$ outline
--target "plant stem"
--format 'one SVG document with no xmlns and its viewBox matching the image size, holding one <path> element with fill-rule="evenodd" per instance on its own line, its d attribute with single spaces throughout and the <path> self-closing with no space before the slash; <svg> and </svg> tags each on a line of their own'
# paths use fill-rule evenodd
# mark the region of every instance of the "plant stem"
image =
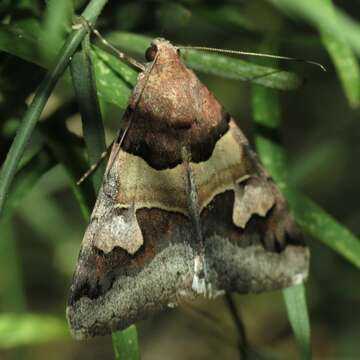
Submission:
<svg viewBox="0 0 360 360">
<path fill-rule="evenodd" d="M 248 358 L 248 343 L 245 328 L 239 311 L 237 307 L 231 294 L 227 292 L 225 295 L 225 299 L 230 312 L 237 329 L 239 335 L 238 338 L 238 346 L 240 355 L 240 359 L 245 360 L 249 359 Z"/>
</svg>

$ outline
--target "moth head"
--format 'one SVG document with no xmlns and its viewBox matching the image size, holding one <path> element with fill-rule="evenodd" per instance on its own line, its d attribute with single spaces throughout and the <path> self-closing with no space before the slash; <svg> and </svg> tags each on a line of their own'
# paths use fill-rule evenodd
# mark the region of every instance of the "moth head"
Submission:
<svg viewBox="0 0 360 360">
<path fill-rule="evenodd" d="M 146 53 L 145 51 L 145 56 L 146 60 L 150 62 L 154 60 L 156 56 L 158 50 L 156 45 L 155 44 L 151 44 L 151 46 L 147 48 Z"/>
<path fill-rule="evenodd" d="M 157 62 L 164 63 L 168 61 L 173 61 L 179 58 L 179 49 L 168 41 L 162 38 L 155 38 L 152 42 L 148 48 L 145 53 L 145 57 L 147 61 L 151 62 L 156 59 Z"/>
</svg>

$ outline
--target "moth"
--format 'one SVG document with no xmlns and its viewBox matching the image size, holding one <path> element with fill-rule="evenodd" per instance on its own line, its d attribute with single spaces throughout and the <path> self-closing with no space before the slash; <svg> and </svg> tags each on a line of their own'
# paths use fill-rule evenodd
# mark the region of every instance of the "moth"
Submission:
<svg viewBox="0 0 360 360">
<path fill-rule="evenodd" d="M 121 329 L 162 309 L 199 296 L 215 297 L 224 292 L 257 293 L 301 284 L 308 276 L 309 252 L 282 195 L 250 146 L 248 141 L 233 119 L 214 96 L 182 62 L 178 48 L 166 40 L 159 38 L 154 40 L 146 53 L 147 62 L 140 73 L 123 118 L 121 131 L 112 148 L 104 178 L 89 224 L 83 239 L 67 306 L 67 318 L 73 335 L 80 339 L 105 334 Z"/>
</svg>

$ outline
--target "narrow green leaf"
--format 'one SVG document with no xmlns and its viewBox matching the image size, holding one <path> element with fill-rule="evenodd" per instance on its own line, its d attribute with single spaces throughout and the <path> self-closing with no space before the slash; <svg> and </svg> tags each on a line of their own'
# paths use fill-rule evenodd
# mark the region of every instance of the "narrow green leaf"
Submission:
<svg viewBox="0 0 360 360">
<path fill-rule="evenodd" d="M 336 7 L 334 9 L 336 16 L 336 21 L 334 21 L 332 10 L 324 0 L 304 0 L 300 1 L 296 0 L 267 0 L 277 7 L 285 12 L 285 14 L 292 13 L 304 18 L 309 22 L 313 24 L 318 28 L 331 34 L 335 38 L 342 42 L 344 41 L 360 56 L 360 25 L 346 14 Z"/>
<path fill-rule="evenodd" d="M 116 360 L 139 360 L 141 357 L 138 344 L 137 332 L 136 327 L 133 325 L 122 331 L 112 332 L 113 347 L 114 351 Z"/>
<path fill-rule="evenodd" d="M 97 93 L 100 98 L 123 109 L 127 106 L 132 87 L 136 84 L 138 72 L 133 69 L 113 55 L 95 46 L 92 47 L 93 52 L 92 57 L 93 59 L 96 78 Z"/>
<path fill-rule="evenodd" d="M 346 42 L 336 37 L 323 29 L 321 38 L 323 43 L 329 54 L 335 66 L 342 85 L 351 107 L 356 108 L 360 105 L 360 68 L 357 59 L 350 46 L 348 46 Z M 333 21 L 337 21 L 333 6 L 331 0 L 323 0 L 329 7 L 333 17 Z"/>
<path fill-rule="evenodd" d="M 40 39 L 43 33 L 38 22 L 29 29 L 23 28 L 16 25 L 8 25 L 0 24 L 0 50 L 8 53 L 40 66 L 47 68 L 50 66 L 51 60 L 46 60 L 41 56 L 37 50 Z M 48 51 L 53 50 L 53 55 L 52 59 L 54 59 L 56 55 L 56 49 L 52 46 L 48 47 Z"/>
<path fill-rule="evenodd" d="M 230 79 L 248 81 L 268 87 L 284 90 L 291 90 L 298 87 L 301 83 L 297 75 L 284 71 L 258 65 L 235 58 L 203 51 L 187 50 L 183 50 L 183 58 L 188 66 L 196 70 Z M 114 32 L 108 35 L 109 42 L 110 41 L 121 49 L 143 55 L 151 42 L 151 38 L 136 34 L 121 32 Z"/>
<path fill-rule="evenodd" d="M 54 48 L 59 49 L 64 40 L 66 33 L 70 31 L 73 15 L 73 5 L 71 0 L 64 0 L 60 1 L 54 0 L 48 0 L 46 3 L 46 10 L 42 27 L 42 35 L 38 44 L 38 50 L 39 54 L 44 61 L 51 64 L 54 56 Z"/>
<path fill-rule="evenodd" d="M 68 38 L 61 51 L 53 70 L 48 73 L 40 85 L 30 106 L 23 119 L 16 136 L 7 155 L 0 174 L 0 217 L 2 214 L 6 198 L 10 186 L 17 169 L 19 163 L 36 123 L 40 116 L 50 95 L 58 80 L 62 75 L 68 64 L 73 54 L 82 40 L 86 33 L 86 29 L 82 27 L 77 30 L 74 30 Z M 94 23 L 107 1 L 105 0 L 92 0 L 83 12 L 83 17 Z"/>
<path fill-rule="evenodd" d="M 255 138 L 256 147 L 262 162 L 272 175 L 281 189 L 286 188 L 288 180 L 288 173 L 286 161 L 286 155 L 281 143 L 279 142 L 280 136 L 279 127 L 280 129 L 281 121 L 280 110 L 278 94 L 275 90 L 271 91 L 263 87 L 256 85 L 252 85 L 252 101 L 253 115 L 257 130 Z M 273 136 L 271 139 L 269 135 Z"/>
<path fill-rule="evenodd" d="M 345 93 L 348 99 L 350 107 L 358 108 L 360 104 L 360 68 L 356 57 L 350 48 L 344 43 L 336 39 L 331 35 L 323 32 L 322 36 L 322 40 L 333 61 Z"/>
<path fill-rule="evenodd" d="M 230 79 L 247 81 L 267 87 L 282 90 L 292 90 L 300 86 L 301 82 L 298 76 L 292 73 L 254 64 L 238 59 L 222 55 L 192 50 L 187 50 L 183 55 L 188 66 L 196 70 Z"/>
<path fill-rule="evenodd" d="M 0 315 L 0 349 L 7 349 L 27 345 L 43 343 L 47 343 L 51 341 L 62 341 L 70 336 L 65 320 L 51 315 L 44 315 L 28 313 L 19 314 L 4 313 Z"/>
<path fill-rule="evenodd" d="M 281 146 L 279 130 L 281 123 L 281 116 L 278 95 L 275 90 L 267 89 L 254 85 L 252 91 L 252 97 L 253 113 L 257 128 L 256 145 L 258 153 L 263 163 L 272 175 L 282 191 L 287 190 L 288 176 L 285 149 Z M 283 290 L 283 294 L 286 302 L 289 320 L 304 360 L 311 360 L 310 329 L 304 286 L 299 286 Z M 275 49 L 273 45 L 267 44 L 266 49 L 269 45 L 273 53 Z"/>
<path fill-rule="evenodd" d="M 356 266 L 360 268 L 360 239 L 354 235 L 351 231 L 341 224 L 312 200 L 300 193 L 290 188 L 285 190 L 285 194 L 295 214 L 296 220 L 306 233 L 321 241 Z"/>
<path fill-rule="evenodd" d="M 305 289 L 306 288 L 302 285 L 297 286 L 282 290 L 289 318 L 289 320 L 301 351 L 303 360 L 309 360 L 312 358 L 311 351 L 311 345 L 310 324 L 307 309 Z"/>
<path fill-rule="evenodd" d="M 64 36 L 65 36 L 66 32 L 70 30 L 72 20 L 73 12 L 73 4 L 71 0 L 64 0 L 60 1 L 56 0 L 47 0 L 46 5 L 45 20 L 44 18 L 43 29 L 49 43 L 58 43 L 62 41 Z"/>
<path fill-rule="evenodd" d="M 88 34 L 82 42 L 82 50 L 75 54 L 70 67 L 74 86 L 80 108 L 84 138 L 86 145 L 88 156 L 89 167 L 98 161 L 102 153 L 106 149 L 104 131 L 96 90 L 95 76 L 91 58 L 90 43 Z M 96 170 L 92 176 L 94 187 L 96 194 L 100 186 L 105 169 L 104 161 Z"/>
</svg>

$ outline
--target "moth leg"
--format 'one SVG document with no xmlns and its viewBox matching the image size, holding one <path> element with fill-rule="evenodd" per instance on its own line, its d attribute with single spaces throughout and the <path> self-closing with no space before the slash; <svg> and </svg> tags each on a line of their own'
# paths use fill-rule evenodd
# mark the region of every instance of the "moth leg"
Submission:
<svg viewBox="0 0 360 360">
<path fill-rule="evenodd" d="M 77 182 L 77 185 L 79 185 L 84 181 L 91 175 L 92 175 L 94 171 L 98 168 L 104 159 L 106 158 L 110 151 L 114 143 L 114 140 L 101 154 L 98 160 L 89 167 L 89 168 L 81 177 Z"/>
<path fill-rule="evenodd" d="M 101 42 L 114 53 L 115 53 L 120 60 L 125 61 L 136 68 L 141 71 L 145 71 L 145 66 L 141 63 L 139 62 L 135 59 L 129 56 L 120 50 L 118 49 L 102 36 L 100 32 L 95 28 L 93 26 L 89 21 L 82 16 L 80 16 L 79 19 L 79 23 L 73 25 L 73 29 L 77 29 L 81 26 L 85 27 L 87 31 L 91 32 L 100 39 Z"/>
</svg>

